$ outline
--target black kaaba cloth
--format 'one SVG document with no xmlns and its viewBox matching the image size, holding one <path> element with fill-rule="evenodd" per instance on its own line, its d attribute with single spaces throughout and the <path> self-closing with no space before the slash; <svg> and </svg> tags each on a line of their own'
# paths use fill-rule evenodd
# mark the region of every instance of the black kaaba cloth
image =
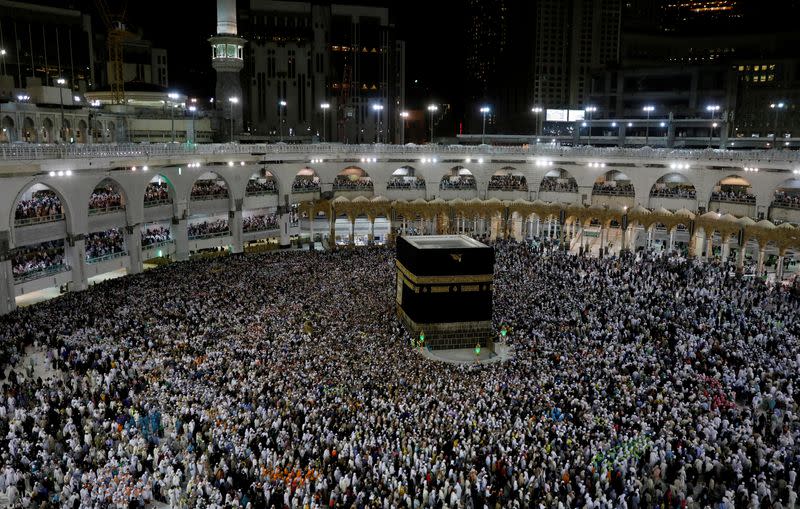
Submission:
<svg viewBox="0 0 800 509">
<path fill-rule="evenodd" d="M 473 348 L 477 342 L 484 346 L 491 346 L 487 340 L 491 333 L 493 268 L 495 250 L 469 237 L 461 235 L 443 235 L 439 236 L 406 236 L 398 238 L 396 252 L 397 282 L 397 314 L 412 334 L 425 333 L 427 345 L 433 348 Z"/>
</svg>

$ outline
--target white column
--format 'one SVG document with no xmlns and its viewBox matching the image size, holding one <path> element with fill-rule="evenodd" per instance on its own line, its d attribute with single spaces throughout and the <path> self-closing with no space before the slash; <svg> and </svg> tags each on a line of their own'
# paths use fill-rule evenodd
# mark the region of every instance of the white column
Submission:
<svg viewBox="0 0 800 509">
<path fill-rule="evenodd" d="M 283 249 L 287 249 L 291 246 L 290 241 L 289 231 L 290 217 L 287 207 L 278 207 L 278 221 L 280 232 L 279 248 Z"/>
<path fill-rule="evenodd" d="M 674 250 L 675 236 L 675 227 L 674 227 L 670 230 L 669 235 L 669 249 L 670 251 Z"/>
<path fill-rule="evenodd" d="M 784 266 L 783 268 L 784 262 L 785 257 L 783 253 L 784 252 L 781 252 L 778 257 L 777 263 L 776 274 L 776 281 L 779 282 L 783 279 Z"/>
<path fill-rule="evenodd" d="M 175 244 L 175 257 L 177 261 L 184 261 L 189 259 L 188 236 L 188 221 L 185 219 L 181 219 L 176 222 L 174 220 L 171 229 L 172 236 Z"/>
<path fill-rule="evenodd" d="M 713 260 L 714 256 L 713 255 L 713 230 L 710 235 L 706 235 L 707 242 L 706 251 L 706 258 L 711 259 Z"/>
<path fill-rule="evenodd" d="M 143 265 L 141 243 L 141 230 L 139 225 L 134 225 L 125 229 L 125 243 L 129 258 L 130 267 L 128 272 L 131 274 L 136 274 L 141 273 L 143 269 Z"/>
<path fill-rule="evenodd" d="M 72 240 L 72 245 L 68 242 L 66 246 L 66 250 L 67 260 L 72 272 L 72 281 L 70 286 L 70 290 L 80 291 L 84 290 L 88 287 L 88 283 L 86 275 L 86 259 L 85 240 L 82 238 Z"/>
<path fill-rule="evenodd" d="M 374 217 L 370 218 L 369 217 L 370 225 L 370 226 L 368 238 L 368 243 L 369 245 L 373 245 L 374 241 L 374 234 L 375 218 Z"/>
<path fill-rule="evenodd" d="M 354 227 L 356 218 L 354 218 L 356 217 L 350 218 L 350 226 L 349 241 L 349 245 L 352 246 L 354 245 Z"/>
<path fill-rule="evenodd" d="M 744 262 L 746 254 L 746 250 L 747 242 L 743 242 L 739 247 L 739 252 L 737 258 L 737 267 L 738 271 L 742 271 L 744 266 Z"/>
<path fill-rule="evenodd" d="M 6 260 L 0 261 L 0 316 L 14 311 L 16 308 L 15 297 L 14 280 L 12 266 L 12 261 L 10 259 Z"/>
<path fill-rule="evenodd" d="M 242 210 L 237 210 L 229 214 L 229 226 L 232 236 L 232 246 L 231 253 L 243 253 L 243 225 Z"/>
<path fill-rule="evenodd" d="M 761 277 L 764 273 L 764 264 L 766 252 L 766 246 L 760 246 L 758 260 L 757 275 Z"/>
<path fill-rule="evenodd" d="M 315 212 L 311 211 L 310 213 L 309 211 L 309 223 L 310 241 L 310 245 L 309 249 L 314 251 L 314 224 L 316 216 Z"/>
<path fill-rule="evenodd" d="M 730 243 L 729 236 L 725 235 L 722 244 L 722 258 L 723 262 L 727 262 L 728 258 L 730 254 Z"/>
</svg>

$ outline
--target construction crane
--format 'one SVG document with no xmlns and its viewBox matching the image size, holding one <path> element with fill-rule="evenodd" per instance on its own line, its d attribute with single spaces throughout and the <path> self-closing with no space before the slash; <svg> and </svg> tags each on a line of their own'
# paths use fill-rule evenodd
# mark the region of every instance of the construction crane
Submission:
<svg viewBox="0 0 800 509">
<path fill-rule="evenodd" d="M 127 0 L 121 0 L 118 11 L 112 12 L 105 0 L 94 0 L 107 31 L 107 44 L 110 64 L 109 79 L 112 95 L 113 104 L 125 104 L 125 99 L 123 65 L 123 44 L 127 40 L 135 36 L 127 30 L 125 22 L 127 7 Z"/>
</svg>

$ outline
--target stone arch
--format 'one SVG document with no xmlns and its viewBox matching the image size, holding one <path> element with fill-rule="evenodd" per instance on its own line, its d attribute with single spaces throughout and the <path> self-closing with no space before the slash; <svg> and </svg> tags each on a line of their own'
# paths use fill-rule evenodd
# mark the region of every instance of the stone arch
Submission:
<svg viewBox="0 0 800 509">
<path fill-rule="evenodd" d="M 751 205 L 755 205 L 756 199 L 755 195 L 752 190 L 753 187 L 751 182 L 742 176 L 735 174 L 731 174 L 717 181 L 713 188 L 709 203 L 709 210 L 711 210 L 711 202 L 730 203 L 737 203 Z"/>
<path fill-rule="evenodd" d="M 227 199 L 229 203 L 229 208 L 233 203 L 234 197 L 233 188 L 228 180 L 220 173 L 213 171 L 206 171 L 190 181 L 187 194 L 189 198 L 189 202 L 196 201 L 201 201 L 211 199 Z M 213 181 L 206 184 L 207 181 Z M 202 184 L 198 183 L 205 182 Z"/>
<path fill-rule="evenodd" d="M 148 182 L 145 187 L 144 200 L 144 206 L 149 207 L 161 205 L 171 204 L 175 202 L 175 197 L 177 192 L 174 185 L 171 180 L 162 173 L 157 173 Z"/>
<path fill-rule="evenodd" d="M 36 129 L 34 121 L 31 117 L 26 116 L 23 120 L 23 124 L 22 128 L 21 139 L 28 142 L 35 142 L 37 139 L 36 133 Z"/>
<path fill-rule="evenodd" d="M 108 143 L 116 141 L 116 124 L 112 121 L 108 121 L 105 126 L 105 130 L 102 134 L 103 141 Z"/>
<path fill-rule="evenodd" d="M 45 117 L 42 122 L 41 132 L 41 136 L 40 140 L 44 143 L 54 143 L 54 125 L 52 119 L 48 117 Z"/>
<path fill-rule="evenodd" d="M 292 193 L 315 192 L 319 192 L 321 184 L 320 178 L 317 172 L 312 167 L 304 167 L 295 174 L 292 184 Z"/>
<path fill-rule="evenodd" d="M 245 192 L 245 196 L 255 196 L 267 194 L 278 194 L 280 188 L 278 179 L 275 175 L 265 167 L 256 172 L 252 173 L 246 183 Z"/>
<path fill-rule="evenodd" d="M 603 195 L 635 197 L 635 190 L 630 178 L 626 174 L 619 170 L 612 169 L 597 177 L 593 185 L 592 195 Z"/>
<path fill-rule="evenodd" d="M 12 225 L 12 229 L 32 223 L 31 221 L 17 220 L 17 209 L 21 202 L 32 197 L 34 193 L 41 191 L 48 191 L 54 194 L 58 200 L 61 210 L 62 219 L 54 219 L 57 220 L 62 220 L 66 221 L 66 228 L 68 232 L 73 231 L 73 218 L 71 214 L 72 209 L 64 193 L 56 186 L 51 183 L 34 180 L 25 185 L 17 194 L 10 212 L 11 215 L 9 224 Z"/>
<path fill-rule="evenodd" d="M 85 120 L 81 119 L 78 122 L 78 126 L 76 132 L 76 142 L 84 144 L 88 143 L 88 135 L 87 124 Z"/>
<path fill-rule="evenodd" d="M 454 166 L 446 173 L 442 177 L 440 181 L 440 190 L 477 190 L 477 185 L 476 180 L 474 175 L 468 168 L 461 166 Z"/>
<path fill-rule="evenodd" d="M 669 198 L 673 198 L 696 199 L 697 194 L 697 190 L 693 182 L 683 173 L 672 172 L 660 176 L 651 187 L 650 192 L 650 197 Z"/>
<path fill-rule="evenodd" d="M 5 142 L 11 142 L 16 141 L 15 123 L 13 119 L 10 115 L 4 115 L 0 121 L 0 128 L 2 129 L 0 132 L 0 141 Z"/>
<path fill-rule="evenodd" d="M 539 186 L 539 193 L 544 192 L 557 192 L 578 193 L 578 185 L 576 179 L 570 172 L 563 168 L 558 167 L 549 170 L 542 179 Z"/>
<path fill-rule="evenodd" d="M 89 214 L 96 213 L 109 212 L 117 210 L 125 210 L 129 200 L 129 194 L 122 184 L 117 180 L 111 177 L 104 177 L 95 183 L 87 198 Z"/>
<path fill-rule="evenodd" d="M 772 199 L 772 206 L 780 206 L 788 208 L 795 208 L 800 209 L 800 178 L 790 178 L 783 181 L 774 188 Z"/>
<path fill-rule="evenodd" d="M 333 191 L 364 191 L 369 192 L 373 191 L 374 187 L 372 180 L 368 173 L 363 169 L 357 166 L 348 166 L 339 172 L 335 177 L 333 183 Z"/>
<path fill-rule="evenodd" d="M 393 171 L 387 182 L 387 189 L 425 189 L 425 179 L 422 175 L 417 175 L 417 169 L 409 165 L 404 165 Z"/>
<path fill-rule="evenodd" d="M 526 177 L 522 172 L 511 166 L 505 166 L 494 172 L 490 177 L 488 186 L 488 190 L 519 191 L 528 191 L 528 185 Z"/>
</svg>

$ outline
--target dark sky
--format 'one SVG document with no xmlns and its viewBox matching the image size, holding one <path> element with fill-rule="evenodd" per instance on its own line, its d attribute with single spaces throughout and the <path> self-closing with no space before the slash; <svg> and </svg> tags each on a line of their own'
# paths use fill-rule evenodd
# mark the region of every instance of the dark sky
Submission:
<svg viewBox="0 0 800 509">
<path fill-rule="evenodd" d="M 414 107 L 413 101 L 425 102 L 431 98 L 444 102 L 461 95 L 457 87 L 464 66 L 460 51 L 462 41 L 461 0 L 363 0 L 356 2 L 340 2 L 390 7 L 390 17 L 397 29 L 398 38 L 405 40 L 407 45 L 406 63 L 409 106 Z M 185 93 L 201 95 L 210 93 L 214 88 L 214 77 L 210 62 L 210 50 L 206 39 L 215 31 L 216 0 L 196 0 L 189 2 L 162 0 L 139 0 L 128 2 L 128 15 L 130 22 L 142 28 L 145 36 L 168 50 L 170 62 L 169 69 L 171 86 Z M 96 12 L 93 0 L 84 0 L 89 2 L 90 13 Z M 107 0 L 113 6 L 115 0 Z"/>
</svg>

